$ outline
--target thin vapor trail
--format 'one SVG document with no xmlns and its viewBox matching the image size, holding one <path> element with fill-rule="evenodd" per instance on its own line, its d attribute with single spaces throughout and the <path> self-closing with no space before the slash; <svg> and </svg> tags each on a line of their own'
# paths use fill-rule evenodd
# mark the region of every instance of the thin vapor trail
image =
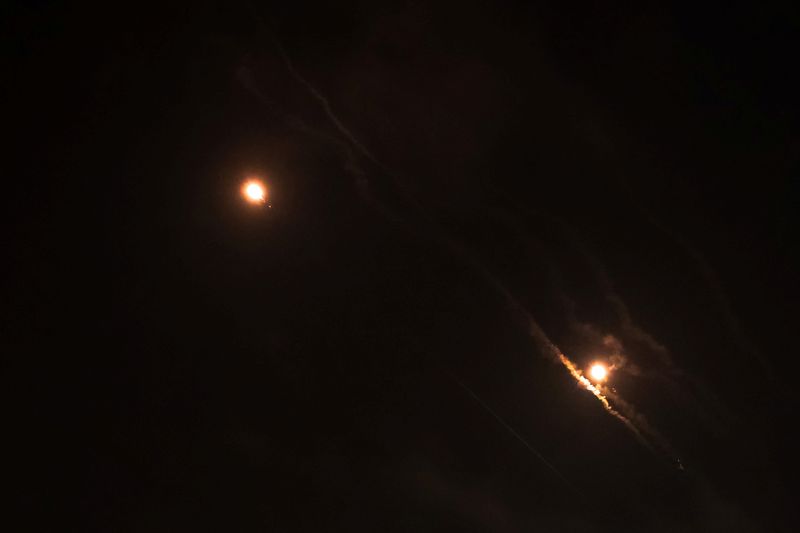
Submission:
<svg viewBox="0 0 800 533">
<path fill-rule="evenodd" d="M 507 430 L 547 467 L 571 490 L 581 497 L 586 499 L 586 495 L 584 494 L 576 487 L 549 461 L 534 447 L 501 417 L 468 386 L 451 372 L 446 371 L 449 377 L 457 383 L 462 388 L 485 410 L 499 423 Z"/>
<path fill-rule="evenodd" d="M 778 377 L 771 362 L 745 332 L 728 296 L 713 267 L 700 251 L 691 244 L 689 240 L 656 217 L 653 213 L 638 201 L 632 189 L 622 180 L 618 180 L 618 186 L 623 190 L 628 201 L 652 226 L 672 240 L 693 261 L 712 293 L 728 330 L 741 349 L 758 361 L 766 378 L 772 382 L 776 389 L 786 397 L 790 394 Z"/>
<path fill-rule="evenodd" d="M 643 445 L 652 451 L 652 447 L 639 429 L 632 422 L 613 407 L 612 407 L 607 398 L 599 388 L 599 387 L 591 383 L 569 359 L 563 354 L 559 354 L 560 362 L 567 368 L 571 375 L 598 399 L 608 413 L 620 420 L 636 437 Z"/>
<path fill-rule="evenodd" d="M 697 378 L 683 371 L 673 364 L 669 351 L 648 332 L 634 322 L 626 303 L 616 291 L 610 278 L 601 262 L 586 246 L 567 222 L 557 216 L 536 212 L 537 216 L 557 225 L 574 248 L 588 265 L 605 298 L 617 315 L 623 335 L 641 343 L 644 347 L 658 354 L 660 362 L 665 365 L 662 370 L 670 374 L 665 376 L 660 372 L 656 374 L 677 392 L 688 394 L 694 404 L 700 408 L 700 414 L 709 423 L 715 423 L 719 420 L 732 418 L 730 414 Z M 657 452 L 654 446 L 680 465 L 680 460 L 668 441 L 635 408 L 612 389 L 601 384 L 592 384 L 575 364 L 553 346 L 550 350 L 568 370 L 574 379 L 591 392 L 611 415 L 618 419 L 652 452 Z M 608 340 L 612 343 L 610 347 L 621 361 L 619 368 L 623 368 L 627 362 L 622 345 L 617 345 L 617 339 L 612 335 L 605 335 L 591 325 L 580 321 L 576 315 L 576 304 L 562 288 L 563 282 L 559 272 L 552 260 L 547 260 L 547 274 L 553 286 L 560 287 L 555 293 L 567 316 L 570 328 L 580 334 L 588 333 L 593 337 L 603 337 L 603 345 Z M 501 209 L 489 207 L 488 211 L 492 216 L 505 223 L 509 231 L 513 231 L 524 245 L 526 250 L 535 244 L 537 256 L 548 255 L 548 250 L 525 230 L 522 222 Z M 550 342 L 542 331 L 534 331 L 540 343 Z M 689 391 L 679 386 L 672 376 L 688 382 Z M 703 392 L 706 398 L 704 402 L 695 396 L 695 392 Z M 713 414 L 709 414 L 707 402 L 711 402 L 715 410 Z M 638 376 L 642 370 L 637 367 L 634 373 Z"/>
<path fill-rule="evenodd" d="M 643 446 L 656 455 L 662 454 L 667 456 L 671 462 L 677 464 L 679 468 L 683 469 L 680 459 L 674 452 L 671 446 L 646 420 L 634 407 L 612 391 L 607 390 L 601 385 L 596 385 L 586 378 L 577 365 L 550 340 L 535 320 L 530 317 L 530 333 L 542 350 L 554 360 L 563 365 L 576 382 L 593 394 L 607 412 L 622 423 L 636 438 Z"/>
<path fill-rule="evenodd" d="M 331 122 L 353 149 L 384 172 L 405 200 L 412 205 L 431 236 L 437 240 L 468 265 L 502 296 L 511 309 L 524 319 L 530 327 L 529 333 L 541 351 L 553 361 L 562 364 L 577 382 L 585 386 L 578 368 L 548 337 L 531 314 L 525 307 L 495 275 L 464 246 L 456 241 L 449 233 L 426 209 L 405 186 L 399 175 L 376 158 L 353 134 L 335 114 L 327 98 L 297 71 L 283 48 L 277 40 L 273 38 L 290 74 L 319 102 Z M 644 436 L 642 430 L 631 417 L 627 417 L 612 407 L 605 396 L 596 394 L 593 390 L 587 387 L 603 405 L 607 412 L 622 422 L 647 449 L 653 450 L 654 446 Z M 357 171 L 359 179 L 365 179 L 366 174 L 357 163 L 354 152 L 348 147 L 345 155 L 351 170 Z M 661 445 L 661 449 L 669 447 Z"/>
<path fill-rule="evenodd" d="M 590 251 L 572 226 L 560 216 L 535 210 L 534 215 L 556 225 L 574 250 L 580 254 L 592 273 L 604 297 L 611 306 L 617 317 L 622 332 L 640 343 L 656 354 L 663 364 L 670 370 L 674 370 L 675 366 L 667 348 L 659 342 L 647 331 L 635 322 L 626 303 L 616 290 L 612 281 L 601 261 Z M 569 310 L 574 311 L 574 302 L 566 294 L 562 294 L 565 307 Z M 571 318 L 574 318 L 574 312 L 571 312 Z M 532 211 L 526 206 L 525 211 Z M 507 195 L 503 194 L 507 199 Z"/>
<path fill-rule="evenodd" d="M 598 287 L 616 315 L 621 334 L 625 341 L 630 340 L 656 358 L 661 365 L 657 372 L 647 372 L 646 375 L 656 377 L 670 387 L 671 392 L 689 400 L 696 408 L 696 415 L 701 417 L 706 424 L 717 425 L 722 421 L 731 423 L 736 417 L 721 401 L 717 395 L 698 377 L 677 366 L 669 349 L 642 326 L 636 323 L 626 302 L 616 289 L 612 280 L 601 260 L 592 252 L 576 230 L 562 217 L 537 211 L 535 215 L 557 225 L 574 250 L 578 252 L 590 270 Z M 590 331 L 594 337 L 603 335 L 591 325 L 580 321 L 576 313 L 577 304 L 561 289 L 557 295 L 561 300 L 571 328 L 578 333 Z M 624 400 L 609 390 L 607 395 L 628 417 L 641 419 L 644 426 L 653 428 L 631 407 L 623 409 Z M 551 269 L 550 275 L 556 285 L 562 286 L 557 270 Z M 642 367 L 637 366 L 634 373 L 638 375 L 645 375 Z M 626 360 L 625 351 L 619 346 L 619 354 Z M 665 443 L 662 437 L 655 438 Z"/>
<path fill-rule="evenodd" d="M 386 218 L 397 223 L 401 218 L 387 206 L 374 198 L 367 189 L 367 181 L 366 172 L 361 166 L 352 144 L 333 135 L 313 127 L 296 115 L 282 111 L 276 103 L 259 89 L 249 68 L 241 67 L 237 73 L 237 78 L 244 88 L 249 91 L 270 114 L 283 121 L 288 127 L 301 133 L 317 141 L 330 144 L 337 148 L 343 156 L 345 169 L 355 177 L 356 189 L 360 195 Z"/>
<path fill-rule="evenodd" d="M 331 106 L 329 100 L 296 70 L 293 63 L 279 41 L 276 40 L 275 43 L 291 75 L 307 89 L 316 100 L 321 104 L 326 115 L 345 138 L 351 143 L 366 157 L 372 162 L 383 166 L 377 159 L 354 135 L 342 122 L 333 111 Z"/>
</svg>

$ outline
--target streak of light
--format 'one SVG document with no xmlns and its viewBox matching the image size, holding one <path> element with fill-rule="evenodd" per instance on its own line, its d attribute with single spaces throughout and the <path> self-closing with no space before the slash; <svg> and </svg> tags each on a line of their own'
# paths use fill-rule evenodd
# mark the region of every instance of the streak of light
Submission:
<svg viewBox="0 0 800 533">
<path fill-rule="evenodd" d="M 652 451 L 652 447 L 648 441 L 642 434 L 640 430 L 635 426 L 633 422 L 618 411 L 612 406 L 603 392 L 600 384 L 595 385 L 589 379 L 585 377 L 577 366 L 568 358 L 562 353 L 558 353 L 559 361 L 564 365 L 575 380 L 593 394 L 600 402 L 608 413 L 620 420 L 637 438 L 642 444 Z"/>
<path fill-rule="evenodd" d="M 288 55 L 278 41 L 275 42 L 291 75 L 319 102 L 323 110 L 345 142 L 325 137 L 344 150 L 349 170 L 358 176 L 359 183 L 365 181 L 365 171 L 358 163 L 358 155 L 375 164 L 392 183 L 400 194 L 417 210 L 423 224 L 427 224 L 437 238 L 454 253 L 474 269 L 507 300 L 513 310 L 528 318 L 530 326 L 530 332 L 545 356 L 553 357 L 564 365 L 573 377 L 599 400 L 607 412 L 621 421 L 647 449 L 655 453 L 653 446 L 643 435 L 639 426 L 665 448 L 669 448 L 665 442 L 628 403 L 619 398 L 614 398 L 615 404 L 620 406 L 629 416 L 627 417 L 611 406 L 607 397 L 611 392 L 604 393 L 601 384 L 593 385 L 581 372 L 550 340 L 535 320 L 500 280 L 496 278 L 488 268 L 462 245 L 428 213 L 424 206 L 413 194 L 402 180 L 402 176 L 379 160 L 345 125 L 334 112 L 327 98 L 297 71 Z M 528 443 L 504 422 L 473 393 L 467 389 L 473 397 L 531 450 L 535 453 Z M 462 387 L 466 388 L 464 384 L 459 382 Z M 386 213 L 389 209 L 381 209 Z"/>
<path fill-rule="evenodd" d="M 576 487 L 551 463 L 535 448 L 500 416 L 469 387 L 449 371 L 445 372 L 462 388 L 485 410 L 499 423 L 507 430 L 547 467 L 569 488 L 579 496 L 586 498 L 586 496 Z"/>
</svg>

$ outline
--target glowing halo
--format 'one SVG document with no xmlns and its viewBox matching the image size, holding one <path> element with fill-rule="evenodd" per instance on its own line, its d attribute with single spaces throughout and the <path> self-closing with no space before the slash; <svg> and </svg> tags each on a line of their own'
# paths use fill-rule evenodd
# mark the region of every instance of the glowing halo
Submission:
<svg viewBox="0 0 800 533">
<path fill-rule="evenodd" d="M 255 204 L 265 204 L 267 197 L 267 190 L 265 185 L 260 180 L 254 179 L 248 179 L 243 184 L 241 190 L 242 194 L 246 201 Z"/>
<path fill-rule="evenodd" d="M 606 380 L 608 376 L 608 370 L 605 365 L 600 363 L 596 363 L 591 366 L 589 370 L 589 374 L 594 382 L 601 382 Z"/>
</svg>

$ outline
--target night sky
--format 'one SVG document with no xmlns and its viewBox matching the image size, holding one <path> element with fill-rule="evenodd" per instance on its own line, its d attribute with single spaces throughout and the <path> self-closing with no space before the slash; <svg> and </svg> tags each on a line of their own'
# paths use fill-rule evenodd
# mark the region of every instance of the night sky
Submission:
<svg viewBox="0 0 800 533">
<path fill-rule="evenodd" d="M 797 78 L 799 13 L 763 3 L 727 2 L 717 7 L 641 4 L 627 10 L 601 2 L 347 2 L 193 2 L 182 8 L 123 2 L 100 6 L 41 1 L 3 7 L 4 185 L 3 394 L 6 502 L 32 531 L 130 532 L 263 531 L 721 532 L 794 531 L 799 518 L 795 501 L 797 340 L 800 83 Z M 616 417 L 568 372 L 561 353 L 583 374 L 597 360 L 613 368 L 603 386 Z M 264 206 L 245 203 L 239 188 L 249 176 L 265 181 L 270 197 Z"/>
</svg>

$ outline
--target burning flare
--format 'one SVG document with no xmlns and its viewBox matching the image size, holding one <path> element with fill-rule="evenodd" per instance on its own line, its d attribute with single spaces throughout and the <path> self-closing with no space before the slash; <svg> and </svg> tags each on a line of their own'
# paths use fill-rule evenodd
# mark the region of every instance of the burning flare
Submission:
<svg viewBox="0 0 800 533">
<path fill-rule="evenodd" d="M 632 420 L 625 416 L 612 406 L 607 398 L 607 394 L 600 383 L 594 384 L 582 374 L 579 368 L 565 355 L 559 352 L 558 358 L 575 380 L 583 386 L 595 396 L 600 402 L 608 413 L 620 420 L 637 438 L 643 445 L 652 450 L 652 446 Z M 601 366 L 602 369 L 607 372 L 604 366 L 597 364 L 592 367 L 591 371 L 597 366 Z"/>
<path fill-rule="evenodd" d="M 591 366 L 589 373 L 592 379 L 596 382 L 600 382 L 605 381 L 608 375 L 608 371 L 604 364 L 596 363 Z"/>
<path fill-rule="evenodd" d="M 266 202 L 267 192 L 265 185 L 261 181 L 254 179 L 250 179 L 243 184 L 242 189 L 242 194 L 247 201 L 254 204 L 262 204 Z"/>
</svg>

